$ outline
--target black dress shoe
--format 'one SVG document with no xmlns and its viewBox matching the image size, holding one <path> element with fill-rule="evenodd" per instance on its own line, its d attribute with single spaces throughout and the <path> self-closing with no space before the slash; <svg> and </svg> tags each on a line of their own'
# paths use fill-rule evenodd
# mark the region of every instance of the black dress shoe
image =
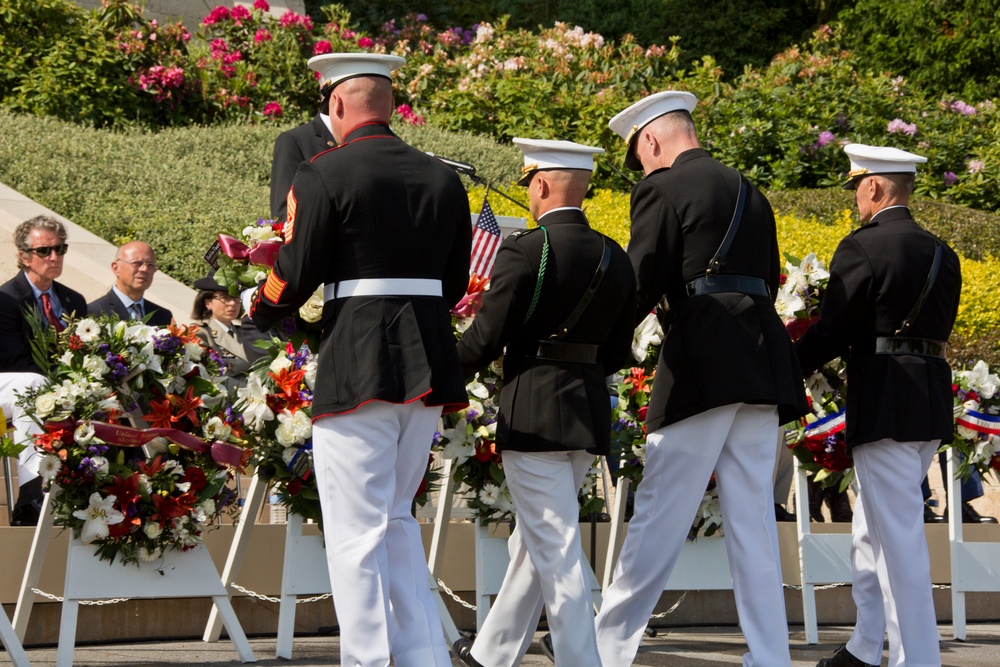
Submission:
<svg viewBox="0 0 1000 667">
<path fill-rule="evenodd" d="M 775 503 L 774 505 L 776 522 L 793 522 L 796 520 L 796 516 L 788 511 L 779 504 Z"/>
<path fill-rule="evenodd" d="M 854 656 L 849 652 L 844 644 L 836 651 L 832 657 L 822 659 L 817 663 L 817 667 L 878 667 L 878 665 L 873 665 L 863 662 Z"/>
<path fill-rule="evenodd" d="M 453 645 L 453 652 L 458 660 L 467 667 L 484 667 L 472 656 L 471 652 L 473 645 L 473 641 L 464 637 L 455 641 Z"/>
<path fill-rule="evenodd" d="M 555 663 L 555 655 L 550 633 L 546 633 L 539 641 L 540 649 L 544 656 L 554 663 Z"/>
<path fill-rule="evenodd" d="M 961 507 L 962 523 L 998 524 L 997 518 L 980 515 L 968 502 L 964 502 Z"/>
<path fill-rule="evenodd" d="M 943 523 L 947 522 L 947 511 L 944 516 L 935 514 L 929 505 L 925 504 L 924 507 L 924 523 Z"/>
</svg>

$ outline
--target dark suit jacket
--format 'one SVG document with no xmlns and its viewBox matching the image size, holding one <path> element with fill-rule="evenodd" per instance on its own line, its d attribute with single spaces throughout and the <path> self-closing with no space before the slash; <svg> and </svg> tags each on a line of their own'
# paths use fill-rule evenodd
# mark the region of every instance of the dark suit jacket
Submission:
<svg viewBox="0 0 1000 667">
<path fill-rule="evenodd" d="M 460 368 L 449 312 L 468 289 L 471 231 L 468 197 L 457 175 L 440 161 L 405 144 L 385 124 L 369 123 L 351 131 L 342 145 L 302 164 L 292 186 L 296 213 L 285 225 L 286 239 L 268 281 L 256 293 L 249 313 L 257 327 L 265 332 L 283 317 L 293 316 L 321 282 L 329 286 L 343 280 L 374 278 L 414 278 L 442 280 L 443 296 L 388 296 L 343 298 L 325 302 L 312 417 L 349 411 L 372 399 L 400 403 L 422 399 L 428 405 L 441 405 L 447 410 L 467 406 L 467 394 Z"/>
<path fill-rule="evenodd" d="M 575 363 L 536 358 L 539 341 L 553 336 L 577 306 L 592 280 L 604 252 L 603 235 L 591 230 L 582 211 L 574 208 L 552 211 L 537 221 L 548 231 L 550 250 L 542 290 L 532 318 L 524 321 L 534 294 L 545 234 L 538 229 L 513 234 L 502 243 L 495 261 L 490 289 L 484 294 L 482 307 L 458 345 L 464 373 L 468 376 L 503 355 L 504 378 L 496 434 L 497 448 L 524 451 L 586 450 L 596 454 L 609 454 L 611 409 L 605 377 L 623 368 L 628 358 L 634 329 L 635 279 L 627 254 L 611 240 L 612 260 L 589 306 L 563 341 L 599 346 L 599 364 Z"/>
<path fill-rule="evenodd" d="M 299 165 L 304 161 L 310 160 L 321 152 L 337 145 L 334 138 L 318 113 L 311 122 L 300 125 L 279 135 L 274 144 L 270 180 L 270 210 L 272 218 L 284 220 L 286 213 L 286 198 Z"/>
<path fill-rule="evenodd" d="M 44 318 L 36 304 L 33 291 L 23 271 L 19 271 L 15 276 L 0 287 L 0 372 L 31 372 L 47 374 L 45 370 L 39 369 L 32 359 L 29 341 L 33 334 L 29 323 L 24 314 L 24 308 L 35 309 L 40 319 L 44 323 Z M 75 314 L 76 317 L 84 317 L 88 311 L 86 301 L 82 295 L 58 282 L 53 282 L 53 289 L 61 304 L 64 315 Z"/>
<path fill-rule="evenodd" d="M 130 314 L 121 300 L 112 289 L 107 294 L 88 304 L 88 311 L 91 315 L 110 314 L 115 314 L 122 320 L 130 320 Z M 172 312 L 144 298 L 144 308 L 145 314 L 150 316 L 146 323 L 152 326 L 164 327 L 170 324 L 172 320 Z"/>
<path fill-rule="evenodd" d="M 954 426 L 950 366 L 943 358 L 910 355 L 873 354 L 876 337 L 892 336 L 909 313 L 924 287 L 933 258 L 936 238 L 914 222 L 907 207 L 895 207 L 879 212 L 871 222 L 842 239 L 831 261 L 829 283 L 821 304 L 820 319 L 795 344 L 803 370 L 810 371 L 839 356 L 846 360 L 848 377 L 846 437 L 849 447 L 888 438 L 903 441 L 951 440 Z M 957 255 L 945 244 L 939 275 L 907 337 L 948 341 L 956 317 L 961 289 L 960 265 Z"/>
<path fill-rule="evenodd" d="M 729 229 L 738 195 L 738 173 L 715 160 L 703 149 L 691 149 L 679 155 L 671 168 L 652 172 L 634 187 L 631 199 L 631 236 L 628 249 L 637 277 L 638 307 L 637 322 L 646 316 L 663 295 L 667 295 L 671 308 L 661 319 L 665 334 L 646 420 L 649 432 L 716 407 L 737 403 L 776 405 L 782 424 L 807 412 L 802 376 L 789 337 L 773 305 L 773 298 L 735 293 L 719 293 L 683 298 L 685 283 L 703 275 Z M 773 212 L 767 200 L 755 186 L 749 184 L 743 218 L 720 273 L 762 278 L 775 296 L 779 285 L 780 263 Z"/>
</svg>

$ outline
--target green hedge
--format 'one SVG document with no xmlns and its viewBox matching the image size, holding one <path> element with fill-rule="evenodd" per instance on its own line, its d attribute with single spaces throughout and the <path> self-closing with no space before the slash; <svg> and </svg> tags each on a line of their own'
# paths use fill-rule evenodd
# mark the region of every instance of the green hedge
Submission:
<svg viewBox="0 0 1000 667">
<path fill-rule="evenodd" d="M 271 152 L 276 135 L 289 127 L 237 125 L 169 129 L 157 132 L 139 130 L 127 133 L 87 128 L 51 118 L 0 112 L 0 181 L 117 245 L 136 238 L 152 243 L 163 271 L 188 284 L 206 272 L 201 256 L 217 232 L 240 229 L 249 222 L 267 216 Z M 498 145 L 490 139 L 428 127 L 399 125 L 398 133 L 414 146 L 442 156 L 473 163 L 481 176 L 496 184 L 510 183 L 519 175 L 520 153 L 515 147 Z"/>
</svg>

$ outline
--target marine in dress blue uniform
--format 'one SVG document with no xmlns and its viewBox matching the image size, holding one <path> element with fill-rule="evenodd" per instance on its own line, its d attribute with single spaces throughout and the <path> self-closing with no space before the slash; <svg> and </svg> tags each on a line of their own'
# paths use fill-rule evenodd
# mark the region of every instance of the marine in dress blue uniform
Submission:
<svg viewBox="0 0 1000 667">
<path fill-rule="evenodd" d="M 844 187 L 854 189 L 862 226 L 840 242 L 831 261 L 829 282 L 818 321 L 795 344 L 803 370 L 811 371 L 839 355 L 847 362 L 846 442 L 853 459 L 859 490 L 852 526 L 853 597 L 859 614 L 850 642 L 818 665 L 836 667 L 881 664 L 884 637 L 888 633 L 890 666 L 924 667 L 941 665 L 923 515 L 923 501 L 919 486 L 937 447 L 951 441 L 954 425 L 950 367 L 943 354 L 956 317 L 961 289 L 960 265 L 956 254 L 942 241 L 919 226 L 907 208 L 917 166 L 927 158 L 894 148 L 849 144 L 844 149 L 851 161 L 850 179 Z"/>
<path fill-rule="evenodd" d="M 682 547 L 714 469 L 725 523 L 726 543 L 740 623 L 749 649 L 742 662 L 747 667 L 789 667 L 790 657 L 775 520 L 772 479 L 779 425 L 806 413 L 804 387 L 791 342 L 772 303 L 778 287 L 780 263 L 773 212 L 765 197 L 738 172 L 721 164 L 700 147 L 690 113 L 698 100 L 690 92 L 664 91 L 641 100 L 611 119 L 610 127 L 628 143 L 626 167 L 643 170 L 645 176 L 633 189 L 631 200 L 631 234 L 628 250 L 637 278 L 637 324 L 659 301 L 664 337 L 646 418 L 647 437 L 645 473 L 635 495 L 635 510 L 616 570 L 596 620 L 598 644 L 604 667 L 625 667 L 633 662 L 645 628 Z"/>
<path fill-rule="evenodd" d="M 469 665 L 508 667 L 519 665 L 532 640 L 544 604 L 555 650 L 562 664 L 578 667 L 601 667 L 595 637 L 589 573 L 580 542 L 578 491 L 596 456 L 609 453 L 611 413 L 605 378 L 627 362 L 633 333 L 635 305 L 634 275 L 627 255 L 616 242 L 591 229 L 582 208 L 596 154 L 604 150 L 570 142 L 514 138 L 514 143 L 524 152 L 525 174 L 520 183 L 528 188 L 531 213 L 539 228 L 513 234 L 501 244 L 481 309 L 459 344 L 459 354 L 467 377 L 503 355 L 504 385 L 501 391 L 496 438 L 517 515 L 516 527 L 508 542 L 511 561 L 498 596 L 470 652 L 465 639 L 456 645 L 456 653 Z"/>
<path fill-rule="evenodd" d="M 468 283 L 471 230 L 468 199 L 458 176 L 441 162 L 403 143 L 388 126 L 392 105 L 390 71 L 406 61 L 399 56 L 354 53 L 317 56 L 308 61 L 321 75 L 329 93 L 331 126 L 338 146 L 300 165 L 288 195 L 286 238 L 271 275 L 252 297 L 248 310 L 256 326 L 265 331 L 285 316 L 294 314 L 321 283 L 326 287 L 313 411 L 314 462 L 320 493 L 333 595 L 341 632 L 341 664 L 364 667 L 444 667 L 451 664 L 436 605 L 428 586 L 428 572 L 418 524 L 409 509 L 422 478 L 441 411 L 465 408 L 468 403 L 449 311 L 464 296 Z"/>
</svg>

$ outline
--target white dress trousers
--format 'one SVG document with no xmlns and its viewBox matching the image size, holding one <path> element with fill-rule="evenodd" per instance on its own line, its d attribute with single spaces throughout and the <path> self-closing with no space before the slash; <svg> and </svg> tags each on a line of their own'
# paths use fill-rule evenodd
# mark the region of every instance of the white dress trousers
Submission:
<svg viewBox="0 0 1000 667">
<path fill-rule="evenodd" d="M 318 418 L 313 424 L 313 453 L 323 515 L 325 542 L 335 608 L 341 634 L 340 664 L 346 667 L 388 667 L 391 661 L 397 667 L 452 667 L 437 606 L 428 585 L 428 570 L 419 525 L 411 513 L 411 504 L 426 470 L 431 445 L 442 408 L 426 406 L 419 401 L 399 405 L 373 400 L 349 413 Z"/>
<path fill-rule="evenodd" d="M 36 373 L 0 373 L 0 407 L 14 429 L 13 436 L 15 444 L 26 444 L 27 446 L 18 456 L 18 484 L 22 485 L 32 480 L 38 476 L 39 465 L 42 455 L 34 446 L 33 436 L 43 430 L 17 404 L 17 394 L 42 385 L 47 381 L 45 377 Z"/>
<path fill-rule="evenodd" d="M 525 452 L 506 450 L 503 454 L 504 469 L 516 511 L 516 526 L 508 542 L 510 563 L 497 598 L 476 638 L 472 656 L 485 667 L 517 667 L 532 641 L 544 602 L 558 667 L 600 667 L 594 627 L 593 601 L 586 561 L 583 555 L 579 526 L 578 491 L 596 456 L 584 451 Z"/>
<path fill-rule="evenodd" d="M 855 505 L 852 532 L 853 597 L 857 608 L 856 626 L 847 646 L 849 652 L 861 661 L 871 664 L 881 664 L 884 639 L 888 632 L 889 650 L 889 667 L 940 667 L 941 663 L 937 624 L 933 601 L 930 563 L 923 518 L 923 499 L 919 486 L 941 441 L 919 442 L 903 442 L 887 439 L 856 446 L 852 451 L 859 492 Z"/>
<path fill-rule="evenodd" d="M 774 508 L 772 476 L 775 460 L 778 419 L 775 406 L 735 404 L 715 408 L 660 429 L 647 436 L 646 459 L 643 480 L 635 492 L 634 511 L 611 585 L 605 592 L 602 605 L 596 619 L 597 639 L 603 667 L 627 667 L 632 665 L 644 631 L 678 557 L 714 469 L 723 517 L 723 525 L 740 625 L 750 651 L 743 656 L 743 667 L 791 667 Z"/>
</svg>

